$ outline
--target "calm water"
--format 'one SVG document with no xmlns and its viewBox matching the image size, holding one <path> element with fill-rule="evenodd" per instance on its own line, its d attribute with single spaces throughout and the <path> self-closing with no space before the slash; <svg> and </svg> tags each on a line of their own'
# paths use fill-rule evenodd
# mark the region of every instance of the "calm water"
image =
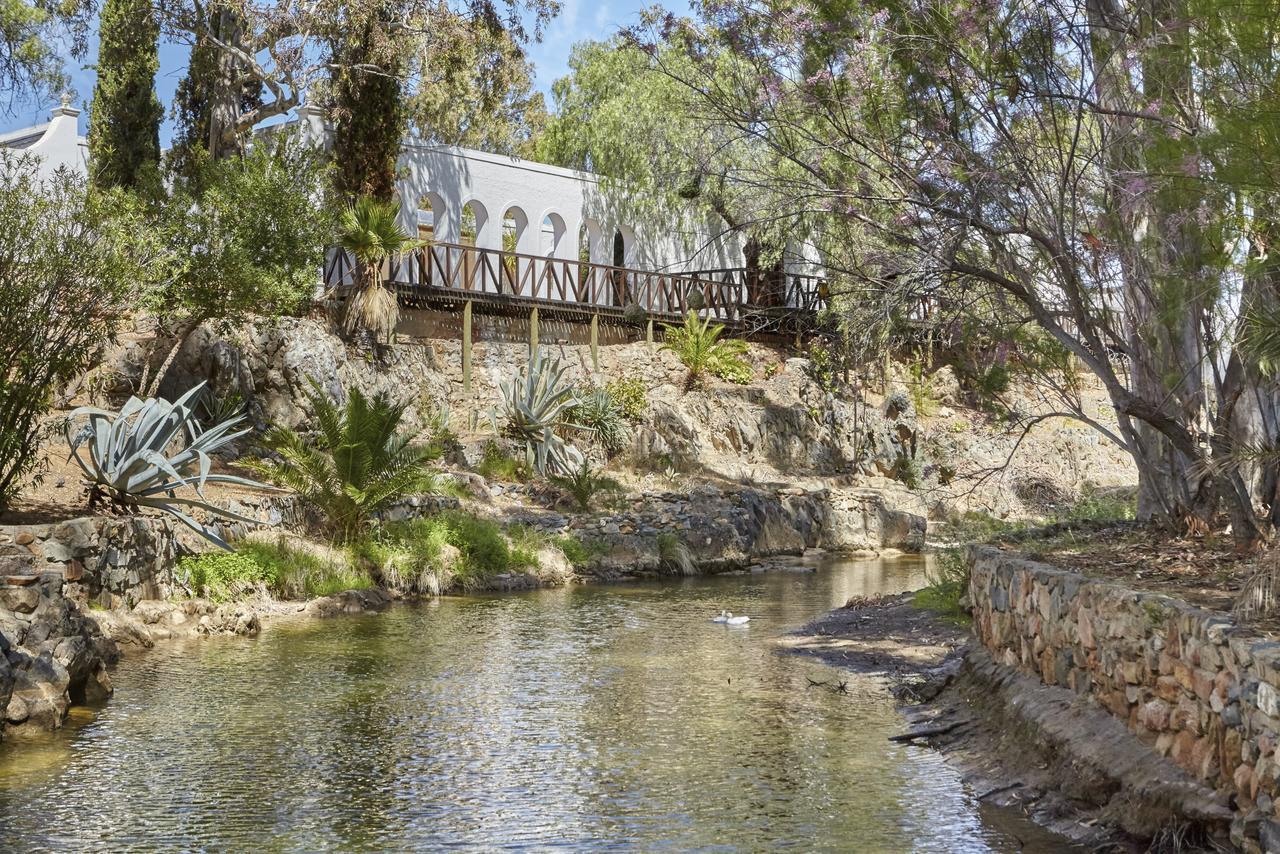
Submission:
<svg viewBox="0 0 1280 854">
<path fill-rule="evenodd" d="M 986 813 L 936 753 L 885 740 L 905 725 L 878 679 L 844 675 L 808 659 L 774 652 L 769 640 L 853 596 L 918 587 L 923 569 L 918 560 L 838 562 L 813 573 L 779 573 L 448 600 L 387 613 L 274 627 L 256 639 L 218 639 L 167 647 L 127 659 L 115 673 L 116 696 L 96 714 L 38 744 L 0 746 L 0 847 L 6 850 L 165 849 L 257 850 L 493 848 L 683 850 L 1015 851 L 1056 849 L 1027 825 Z M 721 607 L 753 616 L 748 628 L 729 628 L 707 621 Z M 808 687 L 806 677 L 850 679 L 848 696 Z"/>
</svg>

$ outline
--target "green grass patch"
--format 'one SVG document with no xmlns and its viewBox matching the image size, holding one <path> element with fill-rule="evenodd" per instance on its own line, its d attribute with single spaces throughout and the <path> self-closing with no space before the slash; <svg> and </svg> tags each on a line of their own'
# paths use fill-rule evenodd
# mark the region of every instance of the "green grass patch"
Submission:
<svg viewBox="0 0 1280 854">
<path fill-rule="evenodd" d="M 347 590 L 368 588 L 375 585 L 369 575 L 344 555 L 329 558 L 290 546 L 284 539 L 272 542 L 252 541 L 239 544 L 237 554 L 251 559 L 262 567 L 268 586 L 273 594 L 282 599 L 306 599 L 331 595 Z"/>
<path fill-rule="evenodd" d="M 971 620 L 967 610 L 961 603 L 967 591 L 969 582 L 969 565 L 961 550 L 952 549 L 938 554 L 928 572 L 929 585 L 915 592 L 911 603 L 917 608 L 932 611 L 944 619 L 960 624 L 968 624 Z"/>
<path fill-rule="evenodd" d="M 515 483 L 523 483 L 529 480 L 530 474 L 527 466 L 524 462 L 504 452 L 495 441 L 490 441 L 485 445 L 480 463 L 475 467 L 475 471 L 487 480 L 493 481 Z"/>
</svg>

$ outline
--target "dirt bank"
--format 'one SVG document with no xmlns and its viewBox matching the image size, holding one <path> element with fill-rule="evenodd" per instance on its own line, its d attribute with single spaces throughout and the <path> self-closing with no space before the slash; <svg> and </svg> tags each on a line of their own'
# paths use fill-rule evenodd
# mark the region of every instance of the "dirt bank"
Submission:
<svg viewBox="0 0 1280 854">
<path fill-rule="evenodd" d="M 1090 851 L 1201 850 L 1209 840 L 1174 814 L 1197 816 L 1210 825 L 1224 816 L 1208 791 L 1171 781 L 1162 761 L 1105 712 L 1068 691 L 1046 687 L 1005 671 L 971 643 L 968 628 L 912 605 L 913 593 L 874 599 L 855 599 L 779 640 L 780 650 L 814 656 L 836 667 L 887 677 L 910 725 L 897 739 L 935 747 L 957 768 L 983 803 L 1017 811 Z"/>
</svg>

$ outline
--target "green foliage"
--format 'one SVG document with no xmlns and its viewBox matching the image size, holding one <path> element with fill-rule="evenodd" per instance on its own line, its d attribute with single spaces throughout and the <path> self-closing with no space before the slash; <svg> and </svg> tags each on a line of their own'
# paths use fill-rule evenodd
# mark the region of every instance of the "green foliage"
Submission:
<svg viewBox="0 0 1280 854">
<path fill-rule="evenodd" d="M 105 0 L 100 16 L 96 83 L 91 107 L 88 141 L 93 182 L 100 187 L 114 187 L 158 193 L 160 189 L 160 153 L 159 130 L 163 109 L 155 93 L 154 80 L 159 67 L 158 48 L 160 24 L 150 2 L 146 0 Z"/>
<path fill-rule="evenodd" d="M 590 388 L 575 392 L 575 404 L 573 410 L 573 419 L 576 426 L 589 434 L 590 438 L 610 456 L 624 449 L 630 437 L 630 429 L 624 410 L 607 389 Z"/>
<path fill-rule="evenodd" d="M 988 405 L 994 404 L 997 398 L 1008 391 L 1010 384 L 1010 373 L 1007 364 L 997 363 L 978 371 L 972 375 L 971 387 L 981 403 Z"/>
<path fill-rule="evenodd" d="M 177 570 L 180 578 L 184 578 L 196 595 L 217 602 L 224 602 L 235 598 L 247 588 L 260 584 L 267 588 L 274 588 L 277 580 L 275 573 L 280 569 L 277 563 L 263 565 L 250 554 L 242 552 L 213 552 L 185 556 L 178 561 Z"/>
<path fill-rule="evenodd" d="M 500 404 L 489 413 L 494 428 L 525 444 L 527 464 L 540 474 L 571 471 L 581 463 L 582 455 L 562 438 L 561 432 L 578 428 L 571 420 L 577 403 L 573 388 L 566 378 L 566 370 L 558 358 L 548 356 L 544 350 L 537 348 L 531 355 L 530 360 L 513 380 L 499 383 Z"/>
<path fill-rule="evenodd" d="M 343 542 L 352 541 L 368 524 L 374 514 L 407 495 L 440 493 L 442 486 L 442 475 L 428 466 L 439 450 L 429 444 L 414 444 L 415 436 L 398 432 L 406 407 L 382 393 L 369 399 L 358 388 L 348 391 L 346 404 L 341 409 L 315 381 L 307 395 L 315 413 L 316 436 L 310 441 L 294 430 L 278 426 L 268 433 L 263 444 L 279 455 L 279 459 L 252 464 L 255 469 L 280 486 L 292 489 L 324 514 L 333 533 Z"/>
<path fill-rule="evenodd" d="M 258 483 L 237 476 L 210 473 L 211 455 L 251 430 L 232 431 L 245 421 L 242 415 L 201 431 L 192 406 L 205 390 L 203 382 L 172 403 L 162 399 L 141 400 L 132 396 L 119 413 L 86 406 L 71 411 L 66 422 L 66 439 L 72 455 L 91 485 L 90 506 L 105 498 L 129 510 L 146 507 L 170 514 L 216 545 L 229 550 L 230 546 L 212 528 L 195 520 L 180 508 L 194 508 L 219 516 L 250 522 L 256 521 L 230 512 L 205 500 L 203 490 L 206 483 L 226 483 L 259 488 Z M 178 497 L 174 492 L 185 487 L 193 487 L 197 498 Z M 83 428 L 75 429 L 80 418 L 88 419 Z M 87 447 L 87 461 L 81 454 L 82 445 Z"/>
<path fill-rule="evenodd" d="M 396 164 L 407 129 L 407 119 L 401 89 L 401 65 L 394 50 L 378 59 L 379 42 L 389 41 L 387 16 L 397 14 L 389 5 L 383 12 L 346 28 L 334 51 L 338 66 L 332 85 L 336 103 L 333 110 L 333 155 L 336 168 L 335 188 L 340 195 L 349 199 L 368 197 L 384 203 L 391 203 L 395 194 Z"/>
<path fill-rule="evenodd" d="M 968 591 L 969 579 L 969 564 L 961 550 L 951 549 L 938 554 L 928 572 L 928 585 L 915 593 L 912 600 L 915 607 L 932 611 L 943 617 L 959 623 L 969 623 L 969 614 L 962 601 Z"/>
<path fill-rule="evenodd" d="M 606 544 L 598 540 L 583 541 L 574 534 L 567 534 L 552 539 L 552 544 L 559 548 L 572 565 L 579 568 L 588 565 L 596 558 L 608 553 L 609 549 Z"/>
<path fill-rule="evenodd" d="M 0 3 L 0 92 L 6 93 L 8 100 L 6 106 L 12 109 L 18 98 L 25 97 L 29 103 L 39 103 L 66 91 L 70 81 L 63 69 L 62 47 L 69 47 L 72 58 L 79 60 L 84 57 L 97 6 L 87 0 L 70 0 L 58 3 L 49 3 L 38 0 L 8 0 Z"/>
<path fill-rule="evenodd" d="M 251 541 L 238 544 L 238 554 L 251 559 L 261 567 L 263 579 L 278 598 L 294 600 L 328 596 L 348 590 L 369 588 L 374 586 L 373 580 L 359 567 L 339 554 L 324 556 L 311 551 L 291 546 L 283 537 L 273 542 Z"/>
<path fill-rule="evenodd" d="M 6 507 L 39 466 L 38 446 L 53 426 L 43 420 L 61 389 L 87 369 L 115 334 L 137 285 L 152 276 L 159 252 L 143 224 L 143 215 L 135 200 L 122 192 L 90 193 L 82 180 L 62 170 L 43 183 L 38 177 L 38 160 L 0 152 L 0 366 L 0 511 Z"/>
<path fill-rule="evenodd" d="M 642 420 L 647 410 L 647 393 L 645 385 L 640 378 L 620 378 L 610 381 L 605 388 L 610 398 L 628 420 L 635 422 Z"/>
<path fill-rule="evenodd" d="M 688 370 L 687 388 L 697 387 L 709 372 L 729 381 L 739 383 L 749 382 L 752 375 L 750 367 L 742 357 L 747 351 L 747 342 L 736 339 L 721 339 L 724 329 L 723 324 L 713 323 L 710 319 L 704 320 L 691 310 L 686 314 L 683 326 L 665 326 L 663 349 L 674 353 Z"/>
<path fill-rule="evenodd" d="M 319 154 L 296 144 L 286 136 L 255 145 L 250 153 L 200 165 L 198 180 L 179 186 L 157 225 L 170 249 L 171 268 L 166 286 L 151 293 L 150 309 L 169 318 L 185 318 L 189 324 L 215 319 L 225 328 L 255 316 L 289 314 L 302 310 L 311 298 L 326 242 L 331 238 L 333 220 L 317 197 L 326 171 Z"/>
<path fill-rule="evenodd" d="M 514 483 L 523 483 L 529 479 L 529 472 L 524 462 L 504 453 L 497 443 L 489 440 L 485 445 L 480 463 L 476 466 L 476 472 L 487 480 Z"/>
<path fill-rule="evenodd" d="M 487 579 L 495 575 L 534 568 L 537 564 L 536 551 L 549 540 L 527 529 L 513 528 L 508 536 L 497 523 L 459 511 L 445 511 L 434 516 L 382 526 L 374 538 L 358 542 L 352 547 L 357 555 L 375 566 L 385 585 L 418 592 L 442 593 L 457 585 L 469 590 L 483 587 Z"/>
<path fill-rule="evenodd" d="M 901 452 L 895 461 L 893 472 L 895 478 L 901 482 L 909 489 L 913 490 L 917 489 L 922 485 L 923 477 L 923 472 L 918 458 Z"/>
<path fill-rule="evenodd" d="M 908 390 L 917 415 L 921 417 L 930 417 L 936 414 L 939 408 L 931 377 L 926 374 L 922 361 L 916 360 L 909 365 L 909 373 Z"/>
<path fill-rule="evenodd" d="M 363 328 L 385 341 L 392 340 L 399 315 L 399 304 L 395 293 L 384 287 L 381 278 L 382 265 L 388 259 L 418 244 L 400 225 L 400 206 L 394 201 L 363 195 L 343 210 L 339 222 L 338 245 L 354 257 L 359 270 L 359 280 L 356 291 L 348 300 L 344 316 L 344 327 L 349 334 Z"/>
<path fill-rule="evenodd" d="M 579 511 L 590 511 L 593 500 L 597 495 L 622 491 L 622 484 L 593 467 L 584 459 L 578 468 L 565 475 L 550 475 L 550 481 L 568 492 L 573 498 Z"/>
<path fill-rule="evenodd" d="M 670 532 L 662 532 L 657 537 L 657 542 L 659 562 L 663 568 L 683 576 L 692 576 L 698 573 L 696 558 L 692 550 L 685 541 L 675 534 Z"/>
</svg>

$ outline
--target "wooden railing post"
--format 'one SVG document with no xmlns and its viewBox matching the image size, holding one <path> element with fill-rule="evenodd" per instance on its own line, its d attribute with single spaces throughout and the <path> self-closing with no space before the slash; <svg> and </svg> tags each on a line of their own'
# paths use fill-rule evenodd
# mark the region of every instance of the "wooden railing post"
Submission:
<svg viewBox="0 0 1280 854">
<path fill-rule="evenodd" d="M 531 354 L 537 350 L 539 345 L 539 314 L 538 309 L 535 305 L 530 312 L 529 346 Z"/>
</svg>

